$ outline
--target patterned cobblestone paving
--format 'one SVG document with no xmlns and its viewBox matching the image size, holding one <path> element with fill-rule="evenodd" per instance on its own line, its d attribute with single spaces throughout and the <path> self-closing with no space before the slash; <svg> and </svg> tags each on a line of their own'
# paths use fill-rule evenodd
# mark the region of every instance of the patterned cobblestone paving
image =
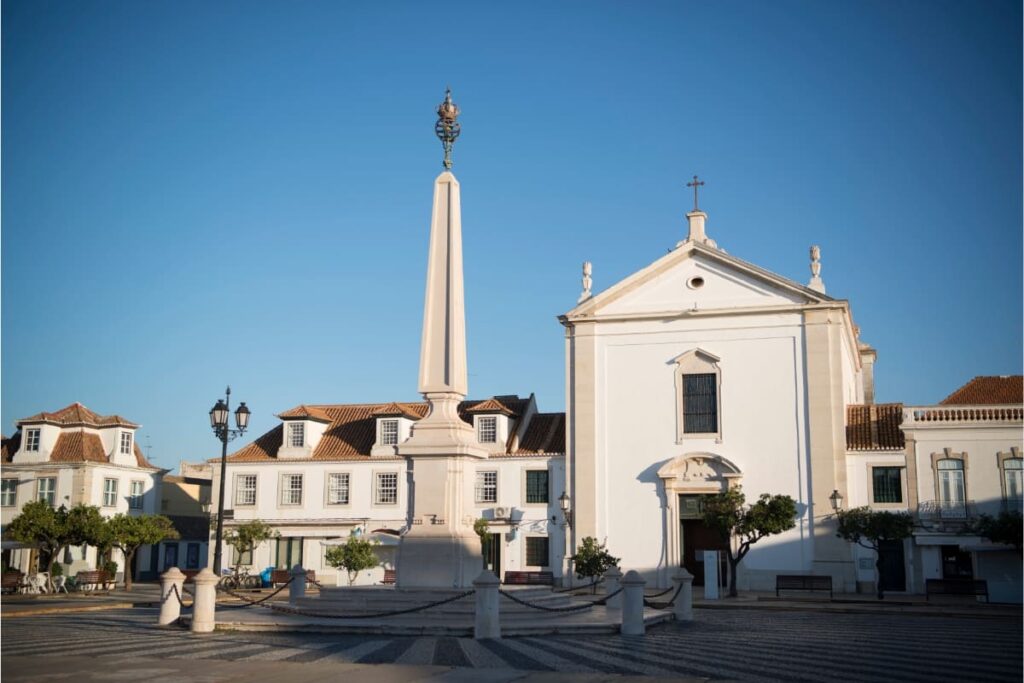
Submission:
<svg viewBox="0 0 1024 683">
<path fill-rule="evenodd" d="M 1021 621 L 892 615 L 832 614 L 746 610 L 698 610 L 696 623 L 656 626 L 643 638 L 616 636 L 544 636 L 485 641 L 451 638 L 220 632 L 197 637 L 184 630 L 155 628 L 155 610 L 143 610 L 21 618 L 4 623 L 0 653 L 5 656 L 34 655 L 137 656 L 244 661 L 337 661 L 367 663 L 429 664 L 463 667 L 704 677 L 749 681 L 1022 681 L 1022 628 Z"/>
</svg>

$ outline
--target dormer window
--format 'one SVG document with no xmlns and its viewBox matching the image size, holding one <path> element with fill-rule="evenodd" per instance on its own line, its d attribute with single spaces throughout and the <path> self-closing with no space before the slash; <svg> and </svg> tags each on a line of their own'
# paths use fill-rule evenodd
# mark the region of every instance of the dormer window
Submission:
<svg viewBox="0 0 1024 683">
<path fill-rule="evenodd" d="M 120 453 L 124 455 L 131 455 L 132 451 L 132 444 L 133 436 L 131 432 L 122 432 L 120 442 Z"/>
<path fill-rule="evenodd" d="M 497 439 L 497 418 L 494 416 L 481 416 L 477 418 L 478 441 L 481 443 L 496 443 Z"/>
<path fill-rule="evenodd" d="M 389 446 L 398 445 L 399 429 L 399 419 L 384 419 L 380 421 L 380 444 Z"/>
<path fill-rule="evenodd" d="M 28 452 L 38 452 L 40 445 L 40 428 L 32 428 L 26 430 L 25 450 Z"/>
<path fill-rule="evenodd" d="M 289 425 L 289 446 L 291 447 L 302 448 L 305 444 L 305 424 L 302 422 L 291 422 Z"/>
</svg>

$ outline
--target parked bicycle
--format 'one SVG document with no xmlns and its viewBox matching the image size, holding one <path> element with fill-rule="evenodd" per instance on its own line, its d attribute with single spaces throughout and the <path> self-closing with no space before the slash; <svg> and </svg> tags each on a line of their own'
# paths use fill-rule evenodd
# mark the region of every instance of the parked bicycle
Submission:
<svg viewBox="0 0 1024 683">
<path fill-rule="evenodd" d="M 257 574 L 251 574 L 248 566 L 236 566 L 231 569 L 227 569 L 223 570 L 224 574 L 221 578 L 219 583 L 223 587 L 230 589 L 254 589 L 262 587 L 261 577 Z"/>
</svg>

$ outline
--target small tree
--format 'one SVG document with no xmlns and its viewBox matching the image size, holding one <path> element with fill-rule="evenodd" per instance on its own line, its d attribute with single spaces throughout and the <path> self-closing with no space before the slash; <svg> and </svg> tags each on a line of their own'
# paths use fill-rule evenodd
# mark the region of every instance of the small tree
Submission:
<svg viewBox="0 0 1024 683">
<path fill-rule="evenodd" d="M 728 545 L 726 551 L 730 570 L 729 597 L 737 597 L 738 566 L 754 544 L 765 537 L 781 533 L 794 527 L 797 512 L 795 501 L 789 495 L 778 495 L 762 494 L 756 502 L 749 506 L 745 506 L 745 497 L 740 486 L 736 486 L 704 500 L 704 520 Z M 732 538 L 736 539 L 735 550 L 732 543 Z"/>
<path fill-rule="evenodd" d="M 877 511 L 865 506 L 837 512 L 838 523 L 837 536 L 875 552 L 877 597 L 880 601 L 884 596 L 881 578 L 881 562 L 880 547 L 884 541 L 901 541 L 911 536 L 913 531 L 913 520 L 910 514 L 902 512 Z"/>
<path fill-rule="evenodd" d="M 611 555 L 606 549 L 604 544 L 600 543 L 594 538 L 589 536 L 583 538 L 576 554 L 571 557 L 575 566 L 575 572 L 579 578 L 593 578 L 592 592 L 596 592 L 596 577 L 600 577 L 609 569 L 614 566 L 618 566 L 620 559 Z"/>
<path fill-rule="evenodd" d="M 238 561 L 246 552 L 250 552 L 264 542 L 278 537 L 281 535 L 269 525 L 261 520 L 255 519 L 232 528 L 224 534 L 223 541 L 234 549 L 235 566 L 237 567 Z"/>
<path fill-rule="evenodd" d="M 325 552 L 325 558 L 328 564 L 336 569 L 341 568 L 345 569 L 348 574 L 349 585 L 352 586 L 360 571 L 375 567 L 380 563 L 374 551 L 374 547 L 378 544 L 376 540 L 368 540 L 351 534 L 345 544 L 332 546 Z"/>
<path fill-rule="evenodd" d="M 162 515 L 128 515 L 119 513 L 107 521 L 110 545 L 121 550 L 125 559 L 124 576 L 125 591 L 132 591 L 131 566 L 135 553 L 141 546 L 155 544 L 167 539 L 178 539 L 179 535 L 170 519 Z"/>
<path fill-rule="evenodd" d="M 1024 538 L 1024 520 L 1020 511 L 1003 511 L 996 518 L 984 513 L 970 528 L 971 532 L 976 534 L 993 542 L 1013 546 L 1021 555 Z"/>
<path fill-rule="evenodd" d="M 491 539 L 488 520 L 483 518 L 478 518 L 473 525 L 473 529 L 480 539 L 483 565 L 486 569 L 487 558 L 489 551 L 489 546 Z"/>
<path fill-rule="evenodd" d="M 45 501 L 37 500 L 26 504 L 19 515 L 8 525 L 7 532 L 12 539 L 39 548 L 47 559 L 45 571 L 52 573 L 54 566 L 63 552 L 68 546 L 87 543 L 96 545 L 104 536 L 105 522 L 98 509 L 93 506 L 77 505 L 69 510 L 62 506 L 55 509 Z"/>
</svg>

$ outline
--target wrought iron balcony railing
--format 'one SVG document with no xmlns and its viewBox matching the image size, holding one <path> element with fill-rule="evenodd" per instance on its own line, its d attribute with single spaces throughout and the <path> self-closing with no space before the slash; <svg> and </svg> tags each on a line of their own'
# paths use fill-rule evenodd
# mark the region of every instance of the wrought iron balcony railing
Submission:
<svg viewBox="0 0 1024 683">
<path fill-rule="evenodd" d="M 917 515 L 921 520 L 942 521 L 960 521 L 964 522 L 973 519 L 977 516 L 975 501 L 924 501 L 918 504 Z"/>
</svg>

